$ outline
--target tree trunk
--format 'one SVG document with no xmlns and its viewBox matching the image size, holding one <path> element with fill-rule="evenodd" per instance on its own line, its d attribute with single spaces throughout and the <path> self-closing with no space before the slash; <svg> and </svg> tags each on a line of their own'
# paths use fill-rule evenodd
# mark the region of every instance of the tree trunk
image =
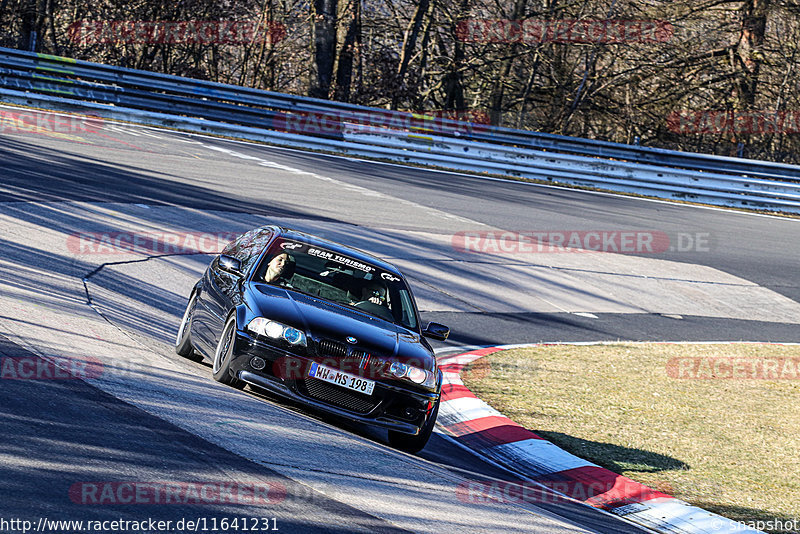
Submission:
<svg viewBox="0 0 800 534">
<path fill-rule="evenodd" d="M 514 60 L 516 58 L 517 44 L 512 44 L 511 49 L 512 53 L 501 64 L 498 75 L 495 77 L 490 98 L 490 120 L 492 125 L 500 125 L 506 83 L 509 77 Z M 511 20 L 518 21 L 524 16 L 527 0 L 516 0 L 514 6 Z"/>
<path fill-rule="evenodd" d="M 465 110 L 464 92 L 463 69 L 465 61 L 465 54 L 464 43 L 458 39 L 457 34 L 458 23 L 466 19 L 469 12 L 469 4 L 470 0 L 461 0 L 459 6 L 455 19 L 452 26 L 453 45 L 454 49 L 452 63 L 445 76 L 444 82 L 445 94 L 445 110 L 452 110 L 461 111 Z"/>
<path fill-rule="evenodd" d="M 349 102 L 350 98 L 352 81 L 354 58 L 357 54 L 360 54 L 361 34 L 361 8 L 360 4 L 361 0 L 352 0 L 352 12 L 346 35 L 340 52 L 337 68 L 335 94 L 334 99 L 338 101 Z"/>
<path fill-rule="evenodd" d="M 31 51 L 38 51 L 41 34 L 38 24 L 39 19 L 38 8 L 38 0 L 29 0 L 23 4 L 22 10 L 23 10 L 21 22 L 20 49 Z"/>
<path fill-rule="evenodd" d="M 753 110 L 756 103 L 757 86 L 761 63 L 763 59 L 761 48 L 764 42 L 767 15 L 770 5 L 770 0 L 746 0 L 741 8 L 742 26 L 740 37 L 736 50 L 735 59 L 741 69 L 737 84 L 738 94 L 738 105 L 741 110 Z"/>
<path fill-rule="evenodd" d="M 250 84 L 253 87 L 260 87 L 271 91 L 274 87 L 275 81 L 275 68 L 273 56 L 276 32 L 274 18 L 274 9 L 272 4 L 272 0 L 265 0 L 260 19 L 260 30 L 265 32 L 264 37 L 258 43 L 258 50 L 254 62 Z"/>
<path fill-rule="evenodd" d="M 404 36 L 404 42 L 401 53 L 397 79 L 401 85 L 404 83 L 409 63 L 416 47 L 416 44 L 424 19 L 430 8 L 430 0 L 419 0 L 414 16 L 407 29 Z M 392 98 L 391 109 L 397 109 L 399 98 L 402 91 L 395 91 Z"/>
<path fill-rule="evenodd" d="M 51 38 L 51 44 L 52 52 L 56 55 L 60 55 L 62 54 L 60 45 L 59 45 L 56 33 L 55 20 L 55 15 L 57 10 L 56 5 L 56 0 L 49 0 L 47 4 L 47 15 L 49 22 L 49 30 Z"/>
<path fill-rule="evenodd" d="M 337 23 L 337 16 L 338 0 L 315 0 L 314 52 L 316 71 L 316 80 L 310 91 L 310 96 L 318 98 L 328 99 L 331 87 L 336 51 Z"/>
</svg>

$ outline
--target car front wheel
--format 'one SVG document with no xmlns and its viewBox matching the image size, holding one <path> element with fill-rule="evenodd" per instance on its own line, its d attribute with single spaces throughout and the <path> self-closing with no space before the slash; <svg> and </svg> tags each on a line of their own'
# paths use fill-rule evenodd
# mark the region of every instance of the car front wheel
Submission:
<svg viewBox="0 0 800 534">
<path fill-rule="evenodd" d="M 195 351 L 191 341 L 191 333 L 190 335 L 192 317 L 194 313 L 197 297 L 197 293 L 193 293 L 189 300 L 176 336 L 175 349 L 177 354 L 193 361 L 199 362 L 203 359 L 201 355 Z"/>
<path fill-rule="evenodd" d="M 214 357 L 212 371 L 213 378 L 218 382 L 240 389 L 244 387 L 244 383 L 232 375 L 230 371 L 230 365 L 233 353 L 233 349 L 236 332 L 236 319 L 234 314 L 225 323 Z"/>
</svg>

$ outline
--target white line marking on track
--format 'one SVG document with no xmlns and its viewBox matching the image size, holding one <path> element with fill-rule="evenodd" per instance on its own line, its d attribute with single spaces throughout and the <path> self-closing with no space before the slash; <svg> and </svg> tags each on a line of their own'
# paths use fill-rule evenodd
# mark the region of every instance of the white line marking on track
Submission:
<svg viewBox="0 0 800 534">
<path fill-rule="evenodd" d="M 664 199 L 657 199 L 638 197 L 612 192 L 586 190 L 563 186 L 519 181 L 506 178 L 490 177 L 450 170 L 424 168 L 417 168 L 425 172 L 439 173 L 482 180 L 512 183 L 532 187 L 546 188 L 579 193 L 612 197 L 665 204 L 672 206 L 734 213 L 749 216 L 772 218 L 800 222 L 800 219 L 784 217 L 783 216 L 749 212 L 736 208 L 729 208 L 680 203 Z M 222 139 L 210 135 L 192 132 L 174 131 L 164 128 L 136 124 L 140 132 L 144 129 L 156 130 L 186 136 L 231 143 L 235 143 L 288 152 L 299 153 L 307 155 L 310 151 L 294 148 L 269 145 L 246 140 L 230 139 Z M 370 160 L 351 156 L 316 153 L 321 157 L 326 157 L 379 165 L 385 165 L 399 168 L 408 169 L 412 167 L 398 163 Z M 49 112 L 68 117 L 82 117 L 79 115 L 57 112 Z M 118 124 L 111 119 L 104 119 L 105 125 Z M 8 105 L 2 105 L 1 107 L 16 109 L 29 109 Z M 174 139 L 179 141 L 199 144 L 203 144 L 202 142 Z M 139 135 L 132 132 L 127 132 L 133 135 Z"/>
<path fill-rule="evenodd" d="M 413 202 L 403 198 L 395 197 L 376 191 L 316 173 L 285 165 L 258 157 L 242 153 L 222 147 L 215 146 L 208 144 L 202 145 L 209 149 L 224 153 L 237 158 L 249 161 L 255 161 L 261 166 L 295 174 L 310 177 L 337 185 L 339 187 L 367 197 L 386 200 L 429 212 L 435 211 L 444 218 L 458 221 L 467 224 L 475 224 L 475 221 Z"/>
<path fill-rule="evenodd" d="M 439 173 L 482 180 L 509 183 L 514 183 L 524 186 L 553 189 L 578 193 L 628 199 L 634 201 L 653 202 L 678 207 L 701 209 L 752 216 L 763 217 L 800 222 L 800 219 L 768 214 L 748 212 L 737 208 L 729 208 L 680 203 L 664 199 L 647 198 L 628 195 L 620 193 L 579 189 L 565 186 L 519 181 L 508 178 L 490 177 L 450 170 L 434 169 L 422 167 L 412 167 L 398 163 L 370 160 L 351 156 L 330 154 L 323 154 L 317 153 L 318 156 L 400 168 L 406 169 L 416 168 L 424 172 Z M 246 140 L 226 139 L 220 139 L 202 134 L 188 133 L 187 135 L 202 137 L 214 140 L 260 147 L 295 153 L 308 154 L 310 151 L 288 147 L 268 145 Z"/>
</svg>

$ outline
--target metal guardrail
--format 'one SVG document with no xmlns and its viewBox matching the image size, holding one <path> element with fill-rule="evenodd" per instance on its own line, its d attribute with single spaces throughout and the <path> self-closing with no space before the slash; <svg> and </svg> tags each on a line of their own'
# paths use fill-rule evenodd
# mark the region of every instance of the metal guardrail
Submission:
<svg viewBox="0 0 800 534">
<path fill-rule="evenodd" d="M 357 156 L 428 165 L 455 170 L 521 177 L 560 183 L 719 205 L 800 213 L 800 166 L 649 148 L 498 127 L 438 118 L 433 121 L 420 115 L 271 92 L 10 49 L 0 48 L 0 100 L 63 110 L 92 110 L 100 116 L 258 140 L 294 147 L 330 151 Z M 326 128 L 294 130 L 290 125 L 307 120 L 310 114 L 323 120 Z"/>
</svg>

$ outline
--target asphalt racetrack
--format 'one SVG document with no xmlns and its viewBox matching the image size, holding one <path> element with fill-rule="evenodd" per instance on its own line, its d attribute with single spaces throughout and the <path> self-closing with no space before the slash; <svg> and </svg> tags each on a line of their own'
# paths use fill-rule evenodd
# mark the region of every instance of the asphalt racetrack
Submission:
<svg viewBox="0 0 800 534">
<path fill-rule="evenodd" d="M 281 531 L 384 532 L 635 532 L 637 527 L 579 504 L 463 502 L 455 490 L 464 479 L 515 479 L 437 434 L 418 457 L 400 453 L 385 445 L 385 436 L 314 416 L 292 405 L 252 391 L 239 392 L 212 382 L 209 365 L 186 361 L 175 355 L 171 344 L 190 289 L 226 237 L 272 221 L 366 249 L 395 263 L 408 276 L 424 318 L 451 326 L 451 339 L 437 348 L 546 341 L 691 340 L 798 341 L 800 221 L 358 161 L 136 127 L 107 124 L 95 131 L 66 134 L 4 131 L 0 136 L 1 355 L 46 365 L 56 357 L 97 370 L 82 380 L 3 380 L 0 395 L 3 411 L 0 518 L 67 520 L 180 520 L 265 519 Z M 594 233 L 609 247 L 621 245 L 625 233 L 641 246 L 625 253 L 579 252 L 550 247 L 537 251 L 506 232 L 584 239 Z M 191 500 L 189 491 L 196 487 L 217 488 L 224 484 L 242 489 L 238 499 Z M 155 235 L 167 240 L 146 250 L 117 246 Z M 167 482 L 180 485 L 170 499 L 154 490 Z M 110 246 L 99 246 L 86 236 L 107 236 Z"/>
</svg>

